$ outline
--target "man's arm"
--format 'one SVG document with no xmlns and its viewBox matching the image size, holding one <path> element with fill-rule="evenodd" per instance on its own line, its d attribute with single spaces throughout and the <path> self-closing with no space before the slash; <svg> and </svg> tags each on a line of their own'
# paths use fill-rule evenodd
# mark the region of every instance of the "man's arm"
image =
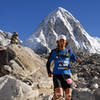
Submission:
<svg viewBox="0 0 100 100">
<path fill-rule="evenodd" d="M 83 61 L 79 58 L 78 58 L 75 60 L 79 63 L 81 63 Z"/>
<path fill-rule="evenodd" d="M 69 52 L 71 56 L 70 57 L 71 61 L 78 61 L 76 62 L 80 63 L 83 61 L 78 57 L 77 57 L 73 54 L 71 50 Z"/>
</svg>

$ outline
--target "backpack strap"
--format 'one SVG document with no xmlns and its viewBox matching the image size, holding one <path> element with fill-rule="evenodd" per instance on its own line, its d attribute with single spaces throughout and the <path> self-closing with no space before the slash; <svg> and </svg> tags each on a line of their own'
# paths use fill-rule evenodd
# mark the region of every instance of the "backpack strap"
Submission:
<svg viewBox="0 0 100 100">
<path fill-rule="evenodd" d="M 68 58 L 69 56 L 69 54 L 70 50 L 68 49 L 66 49 L 66 52 L 65 54 Z M 59 52 L 61 51 L 57 48 L 56 49 L 57 55 L 59 58 L 60 54 Z"/>
</svg>

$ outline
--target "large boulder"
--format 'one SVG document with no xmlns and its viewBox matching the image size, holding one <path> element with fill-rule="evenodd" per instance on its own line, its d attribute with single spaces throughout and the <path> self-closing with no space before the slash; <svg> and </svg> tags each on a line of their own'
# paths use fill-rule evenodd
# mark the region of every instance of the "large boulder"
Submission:
<svg viewBox="0 0 100 100">
<path fill-rule="evenodd" d="M 0 80 L 0 100 L 35 100 L 35 99 L 39 94 L 38 95 L 38 90 L 32 90 L 32 88 L 26 84 L 10 76 L 3 76 L 5 77 L 1 77 Z"/>
<path fill-rule="evenodd" d="M 33 50 L 29 49 L 31 48 L 24 47 L 17 45 L 10 45 L 10 47 L 9 45 L 7 49 L 8 55 L 9 65 L 12 69 L 12 72 L 15 74 L 19 74 L 26 77 L 33 74 L 34 73 L 38 70 L 39 70 L 39 69 L 43 64 L 43 63 L 39 57 L 39 56 L 34 53 Z"/>
</svg>

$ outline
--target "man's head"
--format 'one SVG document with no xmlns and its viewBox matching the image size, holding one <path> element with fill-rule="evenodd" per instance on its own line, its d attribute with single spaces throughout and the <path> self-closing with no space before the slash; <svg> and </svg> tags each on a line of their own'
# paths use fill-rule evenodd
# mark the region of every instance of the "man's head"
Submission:
<svg viewBox="0 0 100 100">
<path fill-rule="evenodd" d="M 66 37 L 65 35 L 59 35 L 57 42 L 58 46 L 58 48 L 63 49 L 65 48 L 67 44 Z"/>
<path fill-rule="evenodd" d="M 58 37 L 58 41 L 62 39 L 65 40 L 66 40 L 66 36 L 64 35 L 59 35 Z"/>
</svg>

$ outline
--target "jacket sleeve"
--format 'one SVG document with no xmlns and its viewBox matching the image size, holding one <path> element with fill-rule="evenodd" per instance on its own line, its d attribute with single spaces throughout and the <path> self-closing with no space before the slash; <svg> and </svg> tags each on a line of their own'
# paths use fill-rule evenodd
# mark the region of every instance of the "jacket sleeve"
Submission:
<svg viewBox="0 0 100 100">
<path fill-rule="evenodd" d="M 71 50 L 69 50 L 70 58 L 70 59 L 72 62 L 76 61 L 77 57 L 73 54 Z"/>
<path fill-rule="evenodd" d="M 52 73 L 50 69 L 50 65 L 51 63 L 54 59 L 54 54 L 52 50 L 51 53 L 49 55 L 48 60 L 46 64 L 47 71 L 48 75 L 50 73 Z"/>
</svg>

